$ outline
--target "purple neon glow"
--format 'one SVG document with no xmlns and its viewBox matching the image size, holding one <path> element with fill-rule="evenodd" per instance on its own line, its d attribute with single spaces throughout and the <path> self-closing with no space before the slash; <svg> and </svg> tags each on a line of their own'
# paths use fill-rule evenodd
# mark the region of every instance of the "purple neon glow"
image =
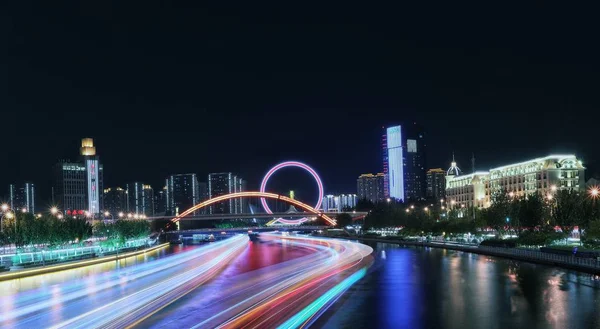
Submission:
<svg viewBox="0 0 600 329">
<path fill-rule="evenodd" d="M 261 184 L 260 191 L 265 193 L 266 186 L 268 181 L 273 174 L 280 169 L 288 167 L 296 167 L 301 168 L 309 172 L 315 179 L 318 185 L 319 195 L 317 203 L 314 208 L 318 210 L 321 206 L 324 194 L 324 190 L 322 182 L 319 176 L 314 169 L 307 165 L 303 163 L 295 161 L 288 161 L 279 164 L 270 169 L 268 173 L 264 177 Z M 278 219 L 278 221 L 283 222 L 287 224 L 299 224 L 308 219 L 302 218 L 297 220 L 286 220 Z M 265 211 L 269 214 L 273 213 L 271 209 L 268 206 L 265 198 L 261 198 L 261 203 Z"/>
</svg>

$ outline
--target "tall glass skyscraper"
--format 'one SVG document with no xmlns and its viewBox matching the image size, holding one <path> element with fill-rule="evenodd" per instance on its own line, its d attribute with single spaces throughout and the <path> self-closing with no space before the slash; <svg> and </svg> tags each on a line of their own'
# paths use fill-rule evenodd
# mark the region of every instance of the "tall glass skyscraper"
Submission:
<svg viewBox="0 0 600 329">
<path fill-rule="evenodd" d="M 196 174 L 191 173 L 189 174 L 178 174 L 169 176 L 166 181 L 167 188 L 166 192 L 167 198 L 167 212 L 172 215 L 176 215 L 186 210 L 199 203 L 198 181 Z"/>
<path fill-rule="evenodd" d="M 382 137 L 384 182 L 384 192 L 386 197 L 398 200 L 418 200 L 424 198 L 426 189 L 425 150 L 425 135 L 423 129 L 415 123 L 403 127 L 399 125 L 386 128 L 384 135 Z"/>
<path fill-rule="evenodd" d="M 383 138 L 383 167 L 385 176 L 384 181 L 385 196 L 391 198 L 399 200 L 405 200 L 404 183 L 403 144 L 401 125 L 399 126 L 388 127 Z"/>
<path fill-rule="evenodd" d="M 17 185 L 11 184 L 9 186 L 9 195 L 8 199 L 9 201 L 8 205 L 15 211 L 19 211 L 33 213 L 35 212 L 35 187 L 33 183 L 25 183 L 20 187 L 15 186 Z"/>
</svg>

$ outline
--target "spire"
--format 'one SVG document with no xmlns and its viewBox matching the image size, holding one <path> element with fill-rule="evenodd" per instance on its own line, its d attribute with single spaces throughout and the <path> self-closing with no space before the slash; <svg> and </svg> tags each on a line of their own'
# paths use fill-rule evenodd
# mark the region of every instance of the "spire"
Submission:
<svg viewBox="0 0 600 329">
<path fill-rule="evenodd" d="M 447 171 L 447 176 L 459 176 L 461 173 L 461 171 L 457 164 L 455 160 L 454 152 L 452 152 L 452 160 L 450 168 Z"/>
</svg>

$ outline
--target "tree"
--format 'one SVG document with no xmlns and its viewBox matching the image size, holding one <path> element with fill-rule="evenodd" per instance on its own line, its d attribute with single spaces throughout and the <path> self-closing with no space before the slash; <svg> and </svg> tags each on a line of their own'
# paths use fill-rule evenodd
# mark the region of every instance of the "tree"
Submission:
<svg viewBox="0 0 600 329">
<path fill-rule="evenodd" d="M 581 196 L 576 191 L 570 190 L 559 190 L 555 197 L 555 204 L 552 213 L 553 222 L 557 225 L 564 229 L 562 231 L 570 232 L 578 222 L 582 213 L 582 207 L 583 205 Z"/>
<path fill-rule="evenodd" d="M 343 228 L 350 225 L 351 225 L 353 221 L 351 215 L 347 213 L 341 213 L 336 216 L 337 227 L 338 226 Z"/>
<path fill-rule="evenodd" d="M 548 206 L 544 199 L 540 194 L 536 193 L 528 196 L 517 201 L 518 205 L 515 210 L 516 216 L 513 216 L 518 220 L 519 224 L 527 228 L 532 228 L 542 226 L 546 223 L 544 221 L 548 216 L 549 212 Z"/>
</svg>

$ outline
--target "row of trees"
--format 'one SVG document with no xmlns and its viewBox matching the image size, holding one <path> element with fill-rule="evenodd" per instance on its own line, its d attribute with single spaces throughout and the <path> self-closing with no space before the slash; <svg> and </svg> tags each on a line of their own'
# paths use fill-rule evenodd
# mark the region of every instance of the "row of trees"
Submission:
<svg viewBox="0 0 600 329">
<path fill-rule="evenodd" d="M 434 204 L 420 203 L 409 204 L 393 201 L 374 204 L 364 201 L 359 202 L 357 210 L 369 212 L 364 221 L 364 228 L 404 227 L 403 231 L 408 234 L 425 233 L 439 234 L 444 232 L 449 233 L 474 233 L 483 229 L 492 229 L 497 232 L 510 231 L 520 235 L 526 231 L 549 232 L 558 227 L 565 232 L 571 232 L 576 226 L 585 231 L 584 237 L 588 243 L 595 243 L 600 237 L 600 201 L 588 193 L 571 190 L 560 190 L 548 195 L 534 194 L 524 197 L 514 197 L 504 191 L 499 191 L 492 196 L 492 202 L 490 207 L 484 209 L 478 208 L 456 208 L 449 210 L 441 203 Z"/>
<path fill-rule="evenodd" d="M 0 245 L 14 245 L 18 247 L 37 245 L 57 246 L 81 242 L 91 237 L 106 238 L 107 240 L 124 241 L 133 238 L 147 236 L 150 232 L 150 226 L 148 222 L 144 220 L 119 220 L 113 223 L 108 223 L 100 222 L 94 225 L 90 224 L 85 218 L 76 218 L 68 217 L 61 219 L 50 215 L 38 217 L 28 213 L 18 213 L 10 219 L 5 216 L 2 221 L 0 236 Z"/>
</svg>

